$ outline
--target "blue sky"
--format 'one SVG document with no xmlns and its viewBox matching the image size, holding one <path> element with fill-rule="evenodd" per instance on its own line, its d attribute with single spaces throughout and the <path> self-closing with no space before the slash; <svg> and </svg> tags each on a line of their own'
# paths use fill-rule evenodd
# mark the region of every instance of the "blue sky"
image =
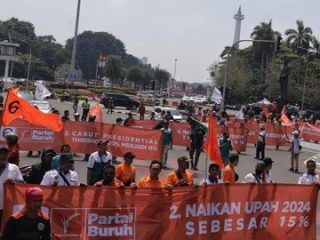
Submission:
<svg viewBox="0 0 320 240">
<path fill-rule="evenodd" d="M 82 0 L 79 33 L 85 30 L 98 31 L 106 31 L 112 34 L 124 42 L 127 52 L 138 57 L 147 56 L 151 65 L 159 65 L 172 73 L 174 69 L 174 59 L 177 58 L 177 68 L 176 79 L 191 82 L 208 82 L 208 73 L 206 69 L 210 63 L 219 59 L 220 54 L 224 46 L 232 44 L 235 24 L 233 17 L 241 4 L 245 18 L 242 23 L 241 39 L 248 39 L 253 28 L 261 22 L 272 20 L 274 29 L 282 33 L 289 28 L 295 28 L 297 19 L 303 20 L 306 26 L 310 26 L 313 30 L 315 35 L 319 38 L 320 30 L 320 0 L 299 1 L 295 0 L 162 0 Z M 73 35 L 77 0 L 0 0 L 0 19 L 4 20 L 13 17 L 32 22 L 38 35 L 54 35 L 58 42 L 64 44 L 66 40 Z"/>
</svg>

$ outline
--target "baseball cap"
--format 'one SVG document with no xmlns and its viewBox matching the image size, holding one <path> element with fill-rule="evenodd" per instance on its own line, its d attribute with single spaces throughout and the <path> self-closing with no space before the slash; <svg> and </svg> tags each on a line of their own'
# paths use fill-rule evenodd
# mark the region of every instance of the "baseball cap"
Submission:
<svg viewBox="0 0 320 240">
<path fill-rule="evenodd" d="M 126 158 L 135 158 L 136 156 L 131 152 L 126 152 L 123 157 Z"/>
<path fill-rule="evenodd" d="M 98 141 L 97 144 L 99 146 L 106 144 L 110 141 L 106 139 L 102 139 Z"/>
<path fill-rule="evenodd" d="M 9 152 L 9 150 L 6 146 L 2 145 L 0 145 L 0 152 Z"/>
<path fill-rule="evenodd" d="M 264 162 L 263 161 L 259 161 L 256 165 L 255 168 L 258 169 L 264 169 L 266 166 Z"/>
<path fill-rule="evenodd" d="M 265 165 L 266 166 L 267 166 L 273 163 L 274 161 L 270 158 L 264 158 L 263 161 Z"/>
<path fill-rule="evenodd" d="M 180 161 L 187 162 L 191 162 L 191 160 L 185 156 L 182 156 L 178 158 L 177 161 L 180 162 Z"/>
<path fill-rule="evenodd" d="M 64 153 L 60 155 L 60 162 L 61 164 L 65 162 L 74 162 L 73 157 L 71 153 Z"/>
</svg>

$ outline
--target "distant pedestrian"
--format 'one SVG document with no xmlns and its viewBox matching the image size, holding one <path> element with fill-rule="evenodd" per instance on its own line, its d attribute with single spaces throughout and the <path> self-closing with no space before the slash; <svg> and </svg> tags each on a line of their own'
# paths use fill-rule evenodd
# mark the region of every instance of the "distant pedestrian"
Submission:
<svg viewBox="0 0 320 240">
<path fill-rule="evenodd" d="M 69 121 L 70 120 L 69 115 L 70 115 L 69 110 L 65 110 L 64 113 L 64 114 L 61 119 L 64 121 Z"/>
<path fill-rule="evenodd" d="M 169 127 L 169 122 L 167 121 L 165 122 L 164 123 L 164 128 L 161 129 L 161 130 L 163 133 L 163 148 L 162 163 L 164 168 L 166 169 L 167 167 L 167 162 L 169 149 L 171 145 L 172 141 L 172 131 Z"/>
<path fill-rule="evenodd" d="M 138 111 L 140 115 L 140 120 L 144 120 L 144 117 L 146 110 L 143 102 L 142 101 L 139 107 Z"/>
<path fill-rule="evenodd" d="M 299 136 L 299 132 L 300 131 L 296 130 L 292 132 L 292 136 L 290 140 L 289 140 L 291 144 L 290 149 L 290 153 L 291 166 L 289 170 L 298 173 L 299 171 L 299 157 L 301 149 L 300 141 Z"/>
<path fill-rule="evenodd" d="M 73 103 L 73 107 L 74 113 L 76 113 L 78 108 L 79 102 L 78 96 L 75 96 L 74 99 Z"/>
<path fill-rule="evenodd" d="M 258 133 L 258 139 L 256 149 L 256 155 L 255 159 L 258 159 L 263 160 L 265 156 L 265 152 L 266 138 L 266 133 L 265 128 L 263 124 L 261 124 L 259 125 L 260 131 L 256 133 Z M 261 157 L 260 159 L 260 155 L 261 153 Z"/>
<path fill-rule="evenodd" d="M 84 102 L 82 104 L 83 112 L 81 120 L 84 121 L 86 121 L 88 114 L 88 113 L 90 109 L 90 105 L 87 98 L 86 98 Z"/>
<path fill-rule="evenodd" d="M 224 166 L 227 166 L 229 163 L 229 159 L 230 153 L 233 149 L 233 147 L 230 139 L 229 138 L 229 134 L 226 132 L 224 132 L 222 137 L 220 137 L 218 143 L 219 143 L 219 147 L 222 159 Z"/>
<path fill-rule="evenodd" d="M 108 106 L 107 113 L 111 112 L 110 113 L 112 114 L 113 113 L 114 103 L 114 102 L 112 97 L 109 97 L 108 102 Z"/>
<path fill-rule="evenodd" d="M 200 155 L 202 151 L 204 140 L 205 132 L 197 125 L 198 126 L 194 126 L 189 137 L 190 139 L 190 148 L 189 152 L 191 161 L 191 165 L 192 169 L 197 171 L 198 169 L 197 167 Z M 195 157 L 194 155 L 195 153 Z"/>
</svg>

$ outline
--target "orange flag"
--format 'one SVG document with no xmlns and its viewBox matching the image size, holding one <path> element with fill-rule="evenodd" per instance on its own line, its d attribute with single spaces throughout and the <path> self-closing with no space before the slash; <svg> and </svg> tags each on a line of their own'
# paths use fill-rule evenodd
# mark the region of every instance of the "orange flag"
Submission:
<svg viewBox="0 0 320 240">
<path fill-rule="evenodd" d="M 291 122 L 287 116 L 286 113 L 286 106 L 284 105 L 281 112 L 281 122 L 282 122 L 286 124 L 290 124 Z"/>
<path fill-rule="evenodd" d="M 63 129 L 63 124 L 61 119 L 59 115 L 50 113 L 44 113 L 35 108 L 35 107 L 25 100 L 17 96 L 16 88 L 8 91 L 8 93 L 3 112 L 2 119 L 2 125 L 9 125 L 14 119 L 21 118 L 27 121 L 36 126 L 46 127 L 54 131 L 58 132 Z"/>
<path fill-rule="evenodd" d="M 95 122 L 103 122 L 102 117 L 102 110 L 100 104 L 97 103 L 97 104 L 93 106 L 90 110 L 88 114 L 90 116 L 96 116 Z"/>
<path fill-rule="evenodd" d="M 270 114 L 267 109 L 265 105 L 262 106 L 262 111 L 263 111 L 267 119 L 268 117 L 269 119 Z"/>
<path fill-rule="evenodd" d="M 205 149 L 206 153 L 211 160 L 212 161 L 216 163 L 221 167 L 219 168 L 223 168 L 223 165 L 220 151 L 217 137 L 217 133 L 215 125 L 216 125 L 215 120 L 214 118 L 210 117 L 209 120 L 209 126 L 208 133 L 205 145 Z"/>
</svg>

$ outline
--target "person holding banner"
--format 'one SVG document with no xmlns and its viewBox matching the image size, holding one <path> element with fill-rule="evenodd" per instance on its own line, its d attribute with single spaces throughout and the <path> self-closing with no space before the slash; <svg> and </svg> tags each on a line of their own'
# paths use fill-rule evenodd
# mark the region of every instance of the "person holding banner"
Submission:
<svg viewBox="0 0 320 240">
<path fill-rule="evenodd" d="M 123 188 L 125 187 L 123 183 L 119 180 L 116 177 L 116 171 L 114 166 L 112 165 L 106 165 L 103 169 L 103 180 L 98 181 L 93 185 L 96 187 L 103 187 L 107 186 Z"/>
<path fill-rule="evenodd" d="M 47 172 L 44 176 L 42 180 L 41 185 L 52 186 L 79 186 L 80 184 L 77 173 L 71 169 L 74 163 L 74 161 L 71 153 L 62 153 L 60 157 L 60 165 L 59 169 L 54 169 Z"/>
<path fill-rule="evenodd" d="M 103 175 L 103 170 L 106 165 L 111 165 L 112 161 L 112 155 L 111 153 L 107 151 L 108 140 L 99 140 L 97 144 L 98 151 L 95 152 L 91 154 L 88 161 L 87 170 L 87 184 L 89 185 L 93 185 L 98 181 L 102 179 Z"/>
<path fill-rule="evenodd" d="M 135 155 L 131 152 L 126 152 L 123 157 L 124 158 L 124 162 L 117 166 L 116 171 L 116 176 L 118 180 L 122 182 L 125 186 L 130 186 L 134 187 L 136 186 L 135 182 L 136 174 L 136 169 L 132 164 L 133 160 L 135 157 Z"/>
<path fill-rule="evenodd" d="M 309 160 L 306 162 L 307 172 L 308 173 L 304 173 L 299 179 L 298 184 L 304 184 L 308 185 L 313 184 L 320 184 L 320 180 L 319 175 L 315 173 L 316 167 L 316 162 L 313 160 Z"/>
<path fill-rule="evenodd" d="M 43 193 L 41 189 L 37 187 L 31 187 L 26 190 L 25 195 L 25 200 L 26 204 L 22 210 L 13 214 L 8 220 L 4 228 L 3 234 L 0 239 L 3 240 L 51 240 L 50 223 L 49 218 L 41 210 L 43 203 Z"/>
<path fill-rule="evenodd" d="M 266 135 L 265 126 L 262 124 L 259 125 L 260 131 L 261 132 L 257 132 L 258 136 L 258 140 L 256 148 L 256 155 L 255 159 L 258 159 L 263 160 L 265 156 L 265 147 L 266 139 L 265 141 Z M 260 159 L 260 155 L 261 153 L 261 157 Z"/>
<path fill-rule="evenodd" d="M 229 164 L 226 166 L 225 167 L 223 171 L 223 182 L 225 182 L 234 183 L 238 181 L 239 177 L 237 173 L 235 171 L 235 167 L 238 166 L 239 160 L 239 155 L 235 153 L 233 154 L 231 154 L 229 158 Z"/>
<path fill-rule="evenodd" d="M 224 182 L 220 179 L 218 177 L 220 169 L 220 166 L 216 163 L 211 163 L 209 166 L 209 168 L 208 173 L 209 171 L 209 176 L 201 181 L 200 181 L 199 185 L 208 185 L 222 183 Z"/>
<path fill-rule="evenodd" d="M 8 163 L 8 159 L 9 149 L 5 146 L 0 146 L 0 222 L 1 224 L 1 220 L 4 203 L 3 202 L 4 195 L 3 190 L 3 184 L 6 183 L 24 182 L 22 175 L 18 167 L 14 164 Z"/>
<path fill-rule="evenodd" d="M 166 181 L 162 179 L 161 180 L 159 176 L 161 171 L 161 162 L 154 160 L 152 161 L 151 162 L 149 168 L 150 173 L 149 176 L 144 177 L 139 180 L 138 185 L 139 188 L 153 188 L 151 189 L 165 188 L 166 186 Z"/>
<path fill-rule="evenodd" d="M 244 178 L 243 183 L 266 183 L 265 178 L 265 173 L 264 175 L 265 169 L 266 167 L 264 162 L 262 161 L 260 161 L 256 164 L 255 169 L 252 173 L 247 174 Z"/>
<path fill-rule="evenodd" d="M 167 177 L 166 184 L 170 187 L 192 186 L 194 185 L 194 183 L 192 173 L 186 170 L 189 168 L 189 164 L 190 160 L 185 156 L 184 156 L 177 158 L 178 168 L 178 169 L 174 171 L 171 172 Z"/>
</svg>

